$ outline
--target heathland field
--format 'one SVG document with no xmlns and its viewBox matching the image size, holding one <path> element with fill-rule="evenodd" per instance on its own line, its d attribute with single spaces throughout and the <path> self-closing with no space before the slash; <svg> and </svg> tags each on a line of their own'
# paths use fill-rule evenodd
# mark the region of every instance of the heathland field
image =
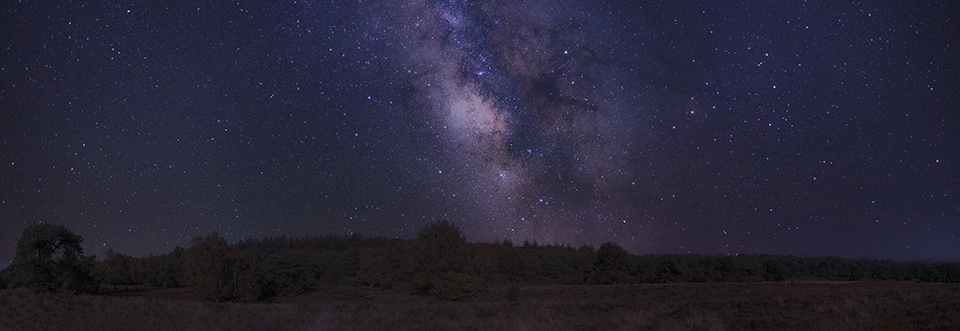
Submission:
<svg viewBox="0 0 960 331">
<path fill-rule="evenodd" d="M 404 283 L 388 289 L 375 288 L 368 290 L 374 300 L 359 302 L 339 302 L 330 295 L 332 288 L 323 286 L 297 296 L 276 298 L 260 303 L 217 303 L 194 300 L 188 288 L 164 289 L 133 287 L 101 295 L 74 296 L 36 293 L 25 289 L 0 291 L 0 330 L 388 330 L 401 329 L 424 330 L 632 330 L 640 329 L 673 330 L 957 330 L 960 326 L 960 284 L 877 281 L 847 282 L 798 281 L 771 283 L 737 283 L 606 285 L 523 285 L 519 302 L 506 302 L 507 287 L 492 286 L 493 295 L 482 300 L 466 302 L 440 302 L 434 297 L 418 295 Z"/>
</svg>

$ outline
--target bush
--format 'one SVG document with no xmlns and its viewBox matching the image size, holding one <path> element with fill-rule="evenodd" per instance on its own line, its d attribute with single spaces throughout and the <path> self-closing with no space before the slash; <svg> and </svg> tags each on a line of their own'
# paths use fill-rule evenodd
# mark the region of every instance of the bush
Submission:
<svg viewBox="0 0 960 331">
<path fill-rule="evenodd" d="M 488 287 L 486 281 L 478 277 L 470 275 L 451 271 L 443 276 L 438 278 L 434 287 L 430 289 L 430 293 L 436 296 L 443 301 L 463 301 L 480 297 L 489 296 Z"/>
<path fill-rule="evenodd" d="M 338 286 L 334 288 L 331 294 L 335 299 L 343 301 L 368 301 L 373 299 L 372 295 L 368 293 L 364 287 L 356 286 L 342 286 L 338 285 Z"/>
<path fill-rule="evenodd" d="M 508 288 L 507 293 L 508 302 L 518 302 L 520 301 L 521 291 L 519 286 L 515 284 L 511 284 Z"/>
<path fill-rule="evenodd" d="M 345 277 L 336 282 L 338 286 L 350 286 L 361 287 L 365 285 L 363 282 L 361 282 L 359 278 L 355 277 Z"/>
<path fill-rule="evenodd" d="M 338 281 L 336 287 L 331 291 L 331 295 L 337 300 L 344 301 L 368 301 L 373 299 L 372 295 L 367 292 L 367 287 L 356 277 L 347 277 Z"/>
</svg>

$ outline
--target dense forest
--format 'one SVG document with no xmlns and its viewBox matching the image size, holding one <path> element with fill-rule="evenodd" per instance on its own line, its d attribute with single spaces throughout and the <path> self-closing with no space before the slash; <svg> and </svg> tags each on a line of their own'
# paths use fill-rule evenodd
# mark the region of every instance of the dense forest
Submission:
<svg viewBox="0 0 960 331">
<path fill-rule="evenodd" d="M 194 239 L 190 248 L 177 248 L 166 254 L 141 258 L 110 251 L 100 261 L 82 257 L 82 252 L 70 252 L 76 275 L 86 272 L 107 290 L 138 284 L 157 287 L 190 286 L 198 297 L 210 300 L 260 301 L 275 296 L 295 295 L 316 289 L 321 284 L 335 284 L 334 297 L 345 300 L 364 300 L 370 298 L 365 290 L 374 287 L 390 288 L 395 283 L 409 283 L 414 288 L 447 300 L 462 300 L 487 295 L 487 284 L 614 284 L 692 282 L 753 282 L 803 279 L 854 280 L 885 280 L 939 282 L 960 282 L 960 262 L 927 263 L 829 257 L 804 257 L 777 255 L 633 255 L 611 241 L 597 248 L 586 245 L 578 247 L 530 242 L 466 243 L 457 226 L 445 221 L 429 224 L 412 240 L 353 235 L 345 236 L 272 237 L 242 240 L 230 245 L 216 233 Z M 38 277 L 28 275 L 38 269 L 22 267 L 35 262 L 23 262 L 18 246 L 18 257 L 11 266 L 0 272 L 0 285 L 9 288 L 25 286 L 45 291 L 57 291 L 53 286 L 37 288 Z"/>
</svg>

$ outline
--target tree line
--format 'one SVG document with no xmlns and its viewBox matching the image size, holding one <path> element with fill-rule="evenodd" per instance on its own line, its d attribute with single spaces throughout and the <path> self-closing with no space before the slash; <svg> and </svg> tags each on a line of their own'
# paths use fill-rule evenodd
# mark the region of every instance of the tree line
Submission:
<svg viewBox="0 0 960 331">
<path fill-rule="evenodd" d="M 190 287 L 198 298 L 216 301 L 260 301 L 271 297 L 295 295 L 314 290 L 321 284 L 335 284 L 332 295 L 340 300 L 368 300 L 370 287 L 390 288 L 395 283 L 408 283 L 413 288 L 445 300 L 463 300 L 493 296 L 487 289 L 489 284 L 613 284 L 699 282 L 754 282 L 802 279 L 855 280 L 886 280 L 940 282 L 960 282 L 960 262 L 909 262 L 831 257 L 804 257 L 777 255 L 704 255 L 693 254 L 633 255 L 611 241 L 598 247 L 543 244 L 527 241 L 517 245 L 508 240 L 496 243 L 468 243 L 455 225 L 445 220 L 428 224 L 411 240 L 378 237 L 366 238 L 358 235 L 340 236 L 281 237 L 253 238 L 230 244 L 216 233 L 194 238 L 188 248 L 177 248 L 167 254 L 137 258 L 110 250 L 102 260 L 84 256 L 80 247 L 81 238 L 60 226 L 42 224 L 29 227 L 19 241 L 14 262 L 0 273 L 0 288 L 26 287 L 39 291 L 54 292 L 93 293 L 138 284 L 157 287 Z"/>
</svg>

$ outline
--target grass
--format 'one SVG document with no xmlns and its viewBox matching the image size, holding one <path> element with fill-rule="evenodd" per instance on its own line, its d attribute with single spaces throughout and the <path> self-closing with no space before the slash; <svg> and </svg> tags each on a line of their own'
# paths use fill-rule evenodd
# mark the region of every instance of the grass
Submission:
<svg viewBox="0 0 960 331">
<path fill-rule="evenodd" d="M 407 284 L 396 284 L 389 290 L 371 289 L 372 302 L 341 302 L 332 297 L 327 287 L 297 297 L 279 298 L 272 302 L 251 304 L 202 302 L 190 299 L 181 289 L 126 292 L 120 296 L 67 296 L 33 293 L 24 289 L 0 291 L 0 330 L 98 329 L 103 330 L 350 330 L 361 329 L 448 330 L 530 330 L 553 329 L 598 330 L 858 330 L 896 330 L 957 329 L 960 325 L 960 285 L 904 282 L 799 282 L 795 283 L 619 285 L 597 286 L 548 285 L 523 287 L 520 302 L 507 302 L 507 286 L 490 287 L 503 301 L 439 302 L 430 297 L 416 296 Z"/>
</svg>

